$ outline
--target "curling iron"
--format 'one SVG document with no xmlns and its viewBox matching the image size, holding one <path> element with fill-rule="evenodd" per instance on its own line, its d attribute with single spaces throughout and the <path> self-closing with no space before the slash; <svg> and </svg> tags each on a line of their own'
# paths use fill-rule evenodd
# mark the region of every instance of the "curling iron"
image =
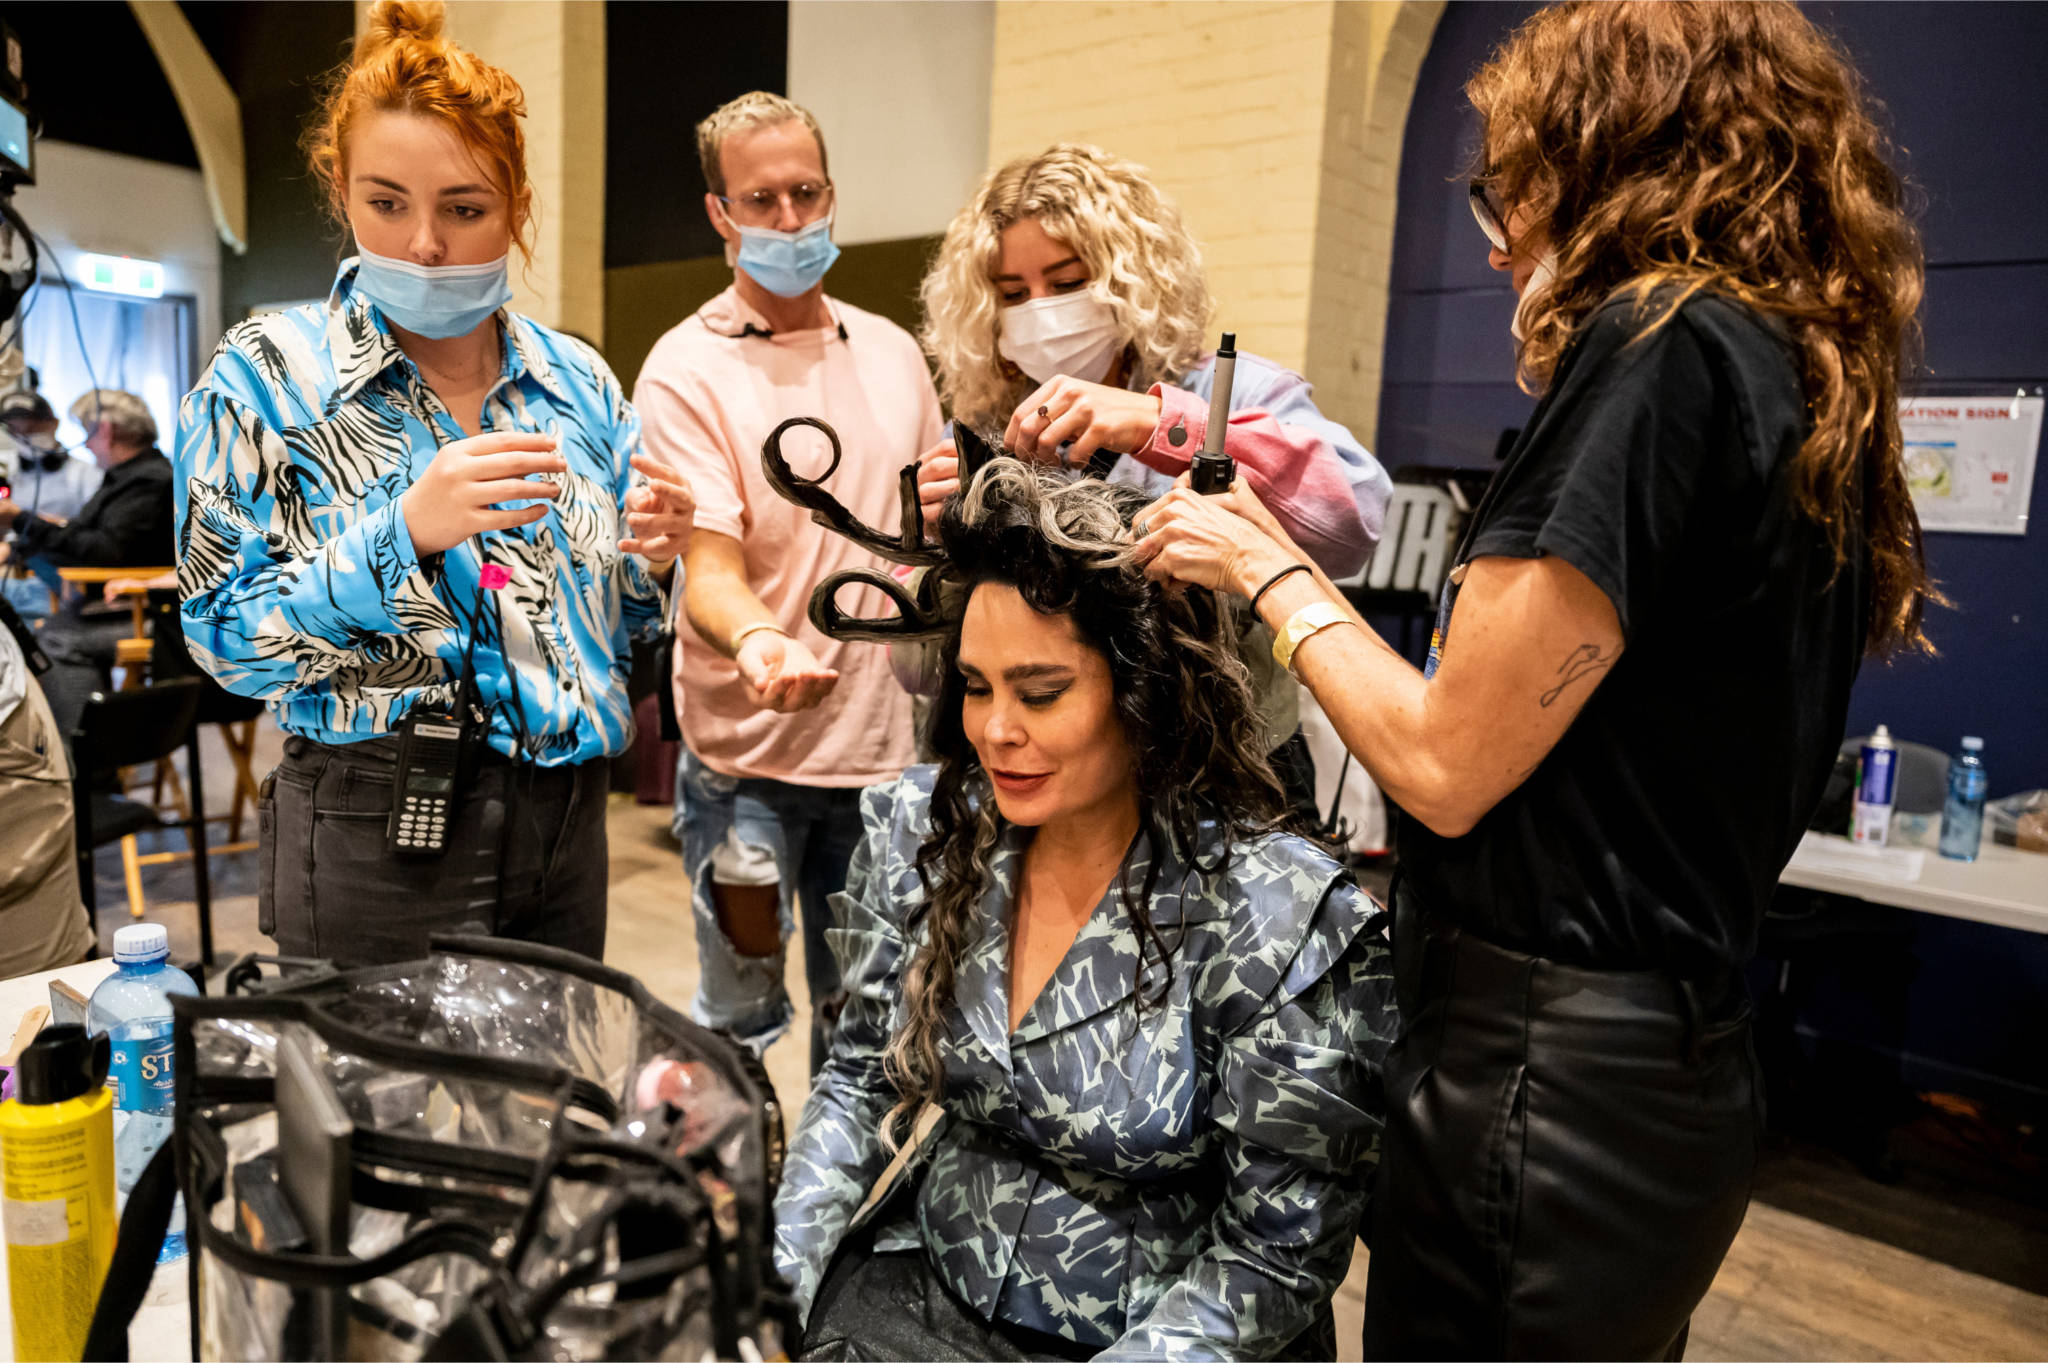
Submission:
<svg viewBox="0 0 2048 1363">
<path fill-rule="evenodd" d="M 1191 460 L 1191 487 L 1195 492 L 1205 495 L 1217 495 L 1228 491 L 1235 478 L 1235 462 L 1225 451 L 1225 432 L 1228 424 L 1236 358 L 1234 333 L 1225 332 L 1217 354 L 1203 447 Z"/>
</svg>

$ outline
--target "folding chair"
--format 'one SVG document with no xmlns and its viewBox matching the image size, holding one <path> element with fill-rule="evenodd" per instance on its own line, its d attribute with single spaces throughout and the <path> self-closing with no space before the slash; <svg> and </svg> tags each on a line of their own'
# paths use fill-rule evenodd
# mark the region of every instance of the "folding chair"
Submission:
<svg viewBox="0 0 2048 1363">
<path fill-rule="evenodd" d="M 196 718 L 203 692 L 197 679 L 172 679 L 137 690 L 94 693 L 86 705 L 72 739 L 79 881 L 90 921 L 97 935 L 97 889 L 92 860 L 94 848 L 146 831 L 177 828 L 185 831 L 191 851 L 203 964 L 212 965 L 214 955 L 205 828 L 202 767 L 198 755 Z M 119 768 L 164 760 L 182 746 L 187 754 L 191 792 L 190 807 L 184 818 L 168 818 L 152 805 L 104 789 Z M 124 849 L 124 866 L 132 901 L 140 902 L 140 859 Z"/>
</svg>

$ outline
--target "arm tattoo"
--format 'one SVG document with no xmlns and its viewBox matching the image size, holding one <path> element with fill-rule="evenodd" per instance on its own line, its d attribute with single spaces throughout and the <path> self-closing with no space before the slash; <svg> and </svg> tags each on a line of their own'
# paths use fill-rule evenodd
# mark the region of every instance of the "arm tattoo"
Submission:
<svg viewBox="0 0 2048 1363">
<path fill-rule="evenodd" d="M 1558 681 L 1556 685 L 1542 694 L 1538 704 L 1548 709 L 1570 685 L 1579 680 L 1609 667 L 1617 655 L 1611 653 L 1603 655 L 1597 644 L 1585 643 L 1574 649 L 1557 671 Z"/>
</svg>

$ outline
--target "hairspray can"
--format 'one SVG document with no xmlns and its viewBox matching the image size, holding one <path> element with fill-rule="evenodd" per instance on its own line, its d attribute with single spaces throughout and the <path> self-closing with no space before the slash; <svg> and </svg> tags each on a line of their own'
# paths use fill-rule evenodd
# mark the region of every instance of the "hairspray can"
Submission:
<svg viewBox="0 0 2048 1363">
<path fill-rule="evenodd" d="M 1873 735 L 1862 744 L 1859 753 L 1852 821 L 1852 837 L 1857 844 L 1880 847 L 1887 844 L 1890 820 L 1895 801 L 1898 755 L 1896 745 L 1884 725 L 1880 724 Z"/>
<path fill-rule="evenodd" d="M 111 1093 L 105 1087 L 111 1048 L 106 1036 L 89 1037 L 83 1027 L 67 1023 L 46 1028 L 21 1053 L 14 1098 L 0 1105 L 0 1182 L 5 1182 L 0 1224 L 4 1224 L 15 1359 L 80 1359 L 101 1286 L 111 1259 L 116 1230 Z"/>
</svg>

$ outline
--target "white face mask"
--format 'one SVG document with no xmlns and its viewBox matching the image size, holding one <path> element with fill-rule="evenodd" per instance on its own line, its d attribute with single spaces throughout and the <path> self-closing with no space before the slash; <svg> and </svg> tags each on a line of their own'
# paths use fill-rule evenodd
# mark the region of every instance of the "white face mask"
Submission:
<svg viewBox="0 0 2048 1363">
<path fill-rule="evenodd" d="M 1000 315 L 999 353 L 1038 384 L 1062 375 L 1094 383 L 1103 382 L 1124 347 L 1111 306 L 1092 292 L 1083 290 L 1072 294 L 1036 299 L 1004 309 Z"/>
<path fill-rule="evenodd" d="M 1520 296 L 1511 325 L 1511 334 L 1518 342 L 1525 339 L 1524 321 L 1529 312 L 1549 290 L 1556 277 L 1557 253 L 1547 249 L 1534 266 L 1531 275 Z"/>
</svg>

